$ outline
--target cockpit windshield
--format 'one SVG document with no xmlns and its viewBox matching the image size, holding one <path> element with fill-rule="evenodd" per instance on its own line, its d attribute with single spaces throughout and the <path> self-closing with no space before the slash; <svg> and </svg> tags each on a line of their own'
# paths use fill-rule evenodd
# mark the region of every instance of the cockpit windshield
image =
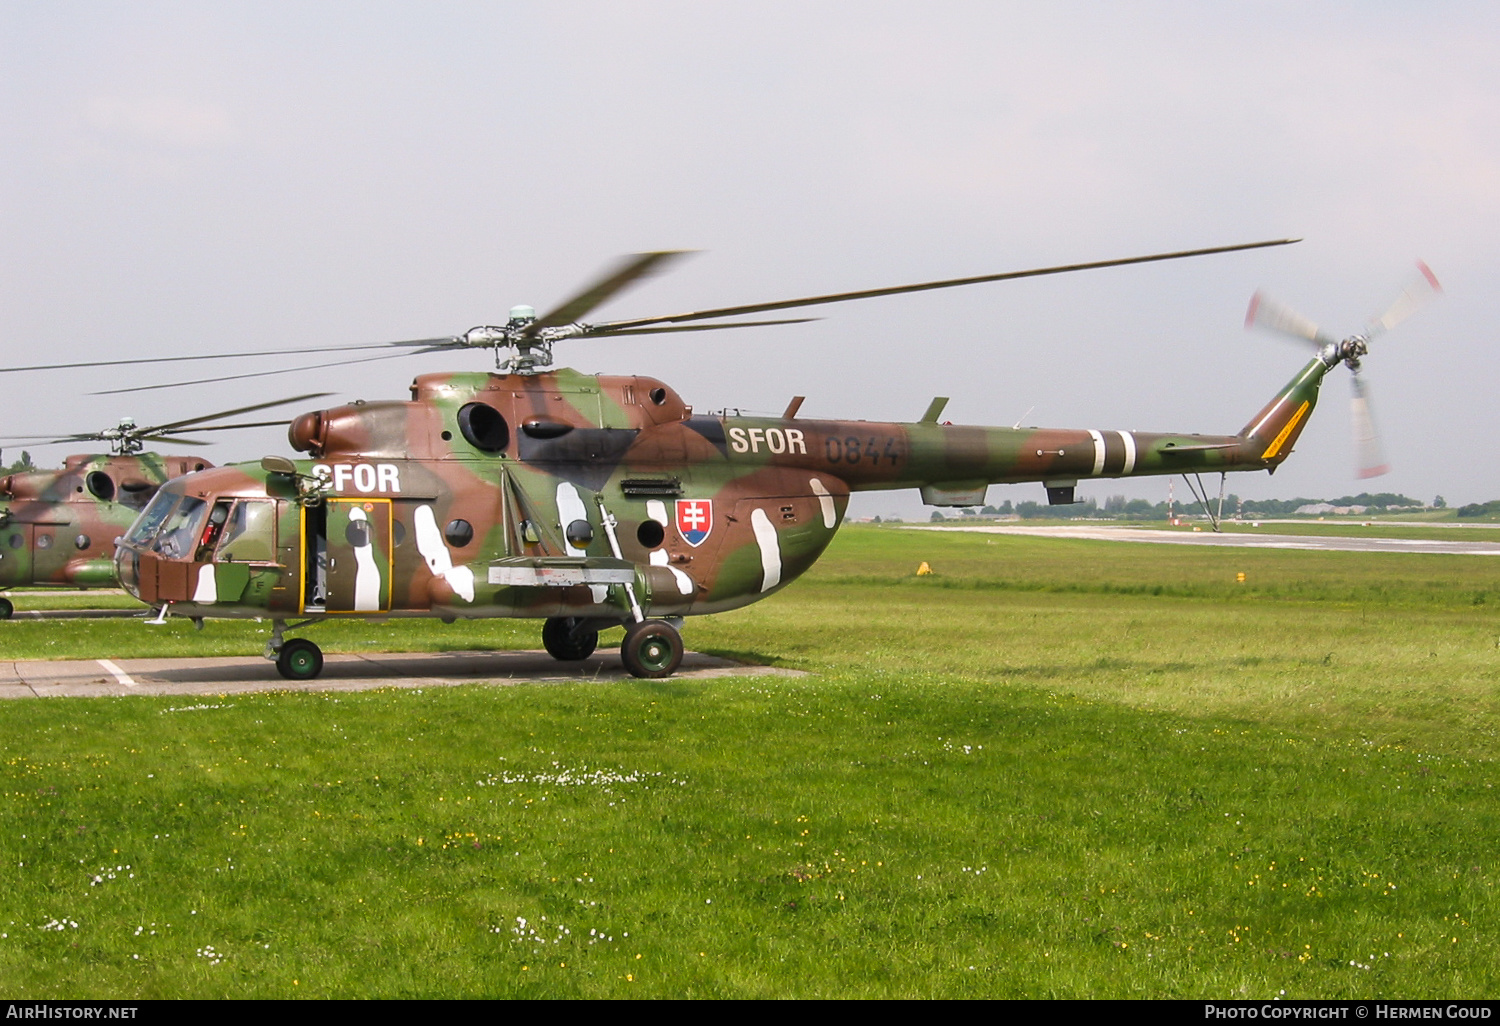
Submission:
<svg viewBox="0 0 1500 1026">
<path fill-rule="evenodd" d="M 152 548 L 166 558 L 175 559 L 193 552 L 209 506 L 203 499 L 188 496 L 174 509 L 165 521 Z"/>
<path fill-rule="evenodd" d="M 157 493 L 138 518 L 127 536 L 126 543 L 143 546 L 154 536 L 164 520 L 182 496 L 163 489 Z"/>
<path fill-rule="evenodd" d="M 138 519 L 126 540 L 131 544 L 146 547 L 169 559 L 178 559 L 194 551 L 209 505 L 201 498 L 182 496 L 162 490 L 152 501 Z"/>
</svg>

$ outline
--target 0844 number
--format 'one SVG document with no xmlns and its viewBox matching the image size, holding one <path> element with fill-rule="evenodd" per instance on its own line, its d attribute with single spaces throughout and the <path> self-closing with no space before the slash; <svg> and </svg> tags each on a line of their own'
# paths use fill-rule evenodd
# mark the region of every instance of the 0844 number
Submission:
<svg viewBox="0 0 1500 1026">
<path fill-rule="evenodd" d="M 825 438 L 825 458 L 831 463 L 857 464 L 862 463 L 877 465 L 884 459 L 890 466 L 900 462 L 900 447 L 895 437 L 887 437 L 883 440 L 873 436 L 862 439 L 854 435 L 841 438 L 829 436 Z"/>
</svg>

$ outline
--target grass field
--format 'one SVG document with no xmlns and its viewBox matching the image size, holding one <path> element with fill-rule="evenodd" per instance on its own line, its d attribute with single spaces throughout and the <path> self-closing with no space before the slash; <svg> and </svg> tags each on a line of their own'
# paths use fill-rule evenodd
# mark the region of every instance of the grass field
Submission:
<svg viewBox="0 0 1500 1026">
<path fill-rule="evenodd" d="M 1407 521 L 1389 518 L 1368 521 L 1352 518 L 1325 522 L 1309 520 L 1222 520 L 1220 526 L 1222 532 L 1267 535 L 1321 536 L 1422 540 L 1453 542 L 1500 542 L 1494 523 L 1447 520 L 1438 522 Z M 1190 532 L 1197 528 L 1204 532 L 1212 531 L 1210 522 L 1203 519 L 1184 520 L 1176 526 L 1162 520 L 1143 520 L 1035 519 L 1015 521 L 993 521 L 978 518 L 971 520 L 912 524 L 908 526 L 961 528 L 965 526 L 1034 527 L 1041 526 L 1114 527 L 1175 532 Z"/>
<path fill-rule="evenodd" d="M 1498 990 L 1496 866 L 1500 564 L 1491 558 L 1213 549 L 907 531 L 848 527 L 811 575 L 765 603 L 686 626 L 690 646 L 812 672 L 810 677 L 451 688 L 347 694 L 285 692 L 191 700 L 146 697 L 7 701 L 0 764 L 0 973 L 10 997 L 949 996 L 1490 997 Z M 10 659 L 259 651 L 265 625 L 210 623 L 205 629 L 107 622 L 2 624 Z M 325 649 L 536 646 L 534 625 L 401 623 L 320 628 Z"/>
</svg>

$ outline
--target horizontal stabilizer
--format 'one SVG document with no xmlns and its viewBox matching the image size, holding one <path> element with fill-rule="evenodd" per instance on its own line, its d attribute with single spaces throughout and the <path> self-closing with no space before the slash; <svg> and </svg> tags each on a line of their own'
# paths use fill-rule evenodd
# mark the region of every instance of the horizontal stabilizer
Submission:
<svg viewBox="0 0 1500 1026">
<path fill-rule="evenodd" d="M 1240 443 L 1236 442 L 1187 445 L 1166 445 L 1160 451 L 1163 456 L 1174 453 L 1216 451 L 1237 448 Z"/>
</svg>

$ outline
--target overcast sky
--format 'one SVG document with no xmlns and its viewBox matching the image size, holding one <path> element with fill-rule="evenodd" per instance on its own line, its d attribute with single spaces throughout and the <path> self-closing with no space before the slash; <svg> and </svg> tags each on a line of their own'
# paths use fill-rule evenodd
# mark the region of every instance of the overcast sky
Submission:
<svg viewBox="0 0 1500 1026">
<path fill-rule="evenodd" d="M 1500 498 L 1497 250 L 1500 244 L 1500 7 L 1490 4 L 652 3 L 0 3 L 0 341 L 8 364 L 369 342 L 458 333 L 525 302 L 546 309 L 623 253 L 667 247 L 704 251 L 595 312 L 598 320 L 1287 236 L 1306 238 L 1295 247 L 825 307 L 817 324 L 644 340 L 575 342 L 560 355 L 580 370 L 660 376 L 698 408 L 779 412 L 793 393 L 808 396 L 802 416 L 913 420 L 940 393 L 955 423 L 1236 432 L 1307 358 L 1297 344 L 1242 329 L 1247 300 L 1261 286 L 1339 335 L 1355 331 L 1393 299 L 1422 257 L 1445 285 L 1446 297 L 1381 340 L 1365 364 L 1393 472 L 1368 484 L 1355 479 L 1345 370 L 1335 372 L 1293 458 L 1275 475 L 1235 475 L 1229 488 L 1247 497 L 1336 496 L 1370 487 L 1459 503 Z M 5 375 L 4 434 L 101 429 L 124 415 L 157 423 L 299 392 L 333 390 L 332 400 L 402 398 L 415 372 L 487 368 L 487 354 L 417 357 L 133 396 L 88 397 L 94 389 L 149 381 L 146 370 Z M 217 463 L 288 451 L 281 431 L 242 433 L 202 452 Z M 1165 496 L 1164 478 L 1083 487 L 1083 495 Z M 915 496 L 868 499 L 856 512 L 916 509 Z M 1041 499 L 1039 484 L 991 489 L 991 501 Z M 68 449 L 52 446 L 32 454 L 56 465 Z"/>
</svg>

